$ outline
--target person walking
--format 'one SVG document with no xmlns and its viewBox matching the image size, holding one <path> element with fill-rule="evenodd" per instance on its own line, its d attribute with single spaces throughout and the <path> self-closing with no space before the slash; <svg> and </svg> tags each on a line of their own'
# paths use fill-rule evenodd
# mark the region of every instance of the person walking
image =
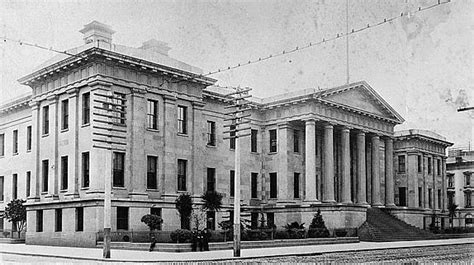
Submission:
<svg viewBox="0 0 474 265">
<path fill-rule="evenodd" d="M 203 247 L 204 251 L 209 251 L 209 245 L 210 233 L 208 229 L 206 227 L 203 231 Z"/>
<path fill-rule="evenodd" d="M 156 245 L 156 241 L 155 237 L 152 237 L 149 250 L 150 252 L 153 251 Z"/>
</svg>

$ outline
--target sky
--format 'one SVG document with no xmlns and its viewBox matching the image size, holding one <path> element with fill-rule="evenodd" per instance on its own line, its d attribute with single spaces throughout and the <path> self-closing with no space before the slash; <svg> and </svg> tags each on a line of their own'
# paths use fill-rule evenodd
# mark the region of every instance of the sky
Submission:
<svg viewBox="0 0 474 265">
<path fill-rule="evenodd" d="M 170 56 L 200 68 L 208 72 L 289 50 L 332 37 L 346 31 L 346 0 L 256 1 L 222 1 L 218 0 L 176 1 L 14 1 L 2 0 L 0 4 L 0 35 L 63 50 L 82 45 L 82 34 L 78 32 L 86 24 L 94 20 L 110 25 L 116 32 L 113 37 L 114 43 L 135 47 L 152 38 L 166 42 L 171 46 Z M 397 126 L 396 130 L 416 128 L 430 130 L 442 135 L 457 146 L 467 146 L 472 136 L 474 112 L 456 112 L 459 107 L 474 106 L 474 0 L 453 0 L 449 3 L 415 14 L 410 11 L 437 3 L 439 0 L 348 0 L 348 17 L 349 29 L 358 29 L 404 12 L 409 14 L 389 23 L 354 34 L 349 37 L 349 82 L 365 80 L 406 120 L 404 124 Z M 346 84 L 346 40 L 342 38 L 287 55 L 210 76 L 217 79 L 220 86 L 248 86 L 253 88 L 252 94 L 260 98 L 307 88 L 328 88 Z M 0 102 L 4 102 L 30 91 L 28 87 L 18 84 L 17 79 L 29 73 L 37 66 L 56 54 L 8 41 L 0 43 Z"/>
</svg>

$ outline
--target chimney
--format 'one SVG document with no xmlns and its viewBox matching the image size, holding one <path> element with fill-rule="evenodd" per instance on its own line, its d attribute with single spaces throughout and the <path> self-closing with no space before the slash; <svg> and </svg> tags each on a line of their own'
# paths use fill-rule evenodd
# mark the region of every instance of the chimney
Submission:
<svg viewBox="0 0 474 265">
<path fill-rule="evenodd" d="M 159 41 L 155 39 L 151 39 L 143 43 L 140 49 L 147 50 L 148 50 L 162 54 L 166 56 L 168 56 L 168 51 L 171 50 L 171 49 L 166 42 Z"/>
<path fill-rule="evenodd" d="M 99 47 L 106 47 L 110 49 L 112 41 L 112 35 L 116 32 L 111 29 L 111 27 L 105 24 L 101 23 L 97 21 L 92 21 L 92 22 L 84 26 L 84 27 L 80 32 L 84 34 L 83 38 L 86 44 L 91 43 Z"/>
</svg>

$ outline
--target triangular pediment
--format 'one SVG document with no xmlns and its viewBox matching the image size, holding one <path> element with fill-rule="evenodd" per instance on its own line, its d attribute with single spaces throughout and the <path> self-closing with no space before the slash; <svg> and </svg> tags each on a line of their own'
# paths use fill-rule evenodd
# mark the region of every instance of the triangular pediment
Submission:
<svg viewBox="0 0 474 265">
<path fill-rule="evenodd" d="M 348 108 L 369 113 L 375 115 L 390 119 L 400 123 L 404 121 L 402 117 L 390 106 L 384 101 L 380 95 L 375 92 L 367 83 L 363 82 L 335 88 L 325 91 L 321 97 L 323 100 Z"/>
</svg>

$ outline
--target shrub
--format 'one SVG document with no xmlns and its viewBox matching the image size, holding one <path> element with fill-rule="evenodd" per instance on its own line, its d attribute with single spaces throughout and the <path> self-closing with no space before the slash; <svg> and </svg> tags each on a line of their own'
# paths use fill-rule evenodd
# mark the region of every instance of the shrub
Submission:
<svg viewBox="0 0 474 265">
<path fill-rule="evenodd" d="M 329 237 L 329 232 L 325 224 L 319 208 L 317 212 L 314 216 L 308 230 L 308 237 L 313 238 Z"/>
<path fill-rule="evenodd" d="M 276 231 L 274 238 L 277 239 L 288 239 L 289 237 L 289 233 L 286 231 Z"/>
<path fill-rule="evenodd" d="M 21 232 L 25 229 L 26 225 L 26 208 L 23 204 L 27 201 L 20 199 L 15 199 L 11 201 L 10 201 L 5 208 L 4 212 L 4 216 L 8 221 L 13 223 L 16 227 L 18 234 L 19 239 L 20 237 Z"/>
<path fill-rule="evenodd" d="M 151 232 L 152 231 L 158 229 L 161 227 L 161 223 L 163 222 L 162 218 L 156 215 L 149 214 L 145 214 L 141 219 L 141 222 L 145 223 L 149 228 Z"/>
<path fill-rule="evenodd" d="M 291 224 L 287 224 L 285 227 L 288 233 L 290 238 L 295 239 L 304 238 L 305 234 L 304 227 L 304 223 L 299 224 L 298 222 L 292 222 Z"/>
<path fill-rule="evenodd" d="M 190 230 L 184 229 L 177 229 L 170 234 L 170 237 L 173 242 L 182 243 L 186 243 L 191 242 L 192 237 L 192 233 Z"/>
<path fill-rule="evenodd" d="M 189 229 L 190 227 L 190 220 L 193 209 L 192 204 L 193 204 L 192 200 L 191 195 L 187 193 L 184 193 L 179 195 L 179 196 L 176 200 L 176 208 L 179 213 L 181 222 L 181 228 L 185 229 Z"/>
</svg>

